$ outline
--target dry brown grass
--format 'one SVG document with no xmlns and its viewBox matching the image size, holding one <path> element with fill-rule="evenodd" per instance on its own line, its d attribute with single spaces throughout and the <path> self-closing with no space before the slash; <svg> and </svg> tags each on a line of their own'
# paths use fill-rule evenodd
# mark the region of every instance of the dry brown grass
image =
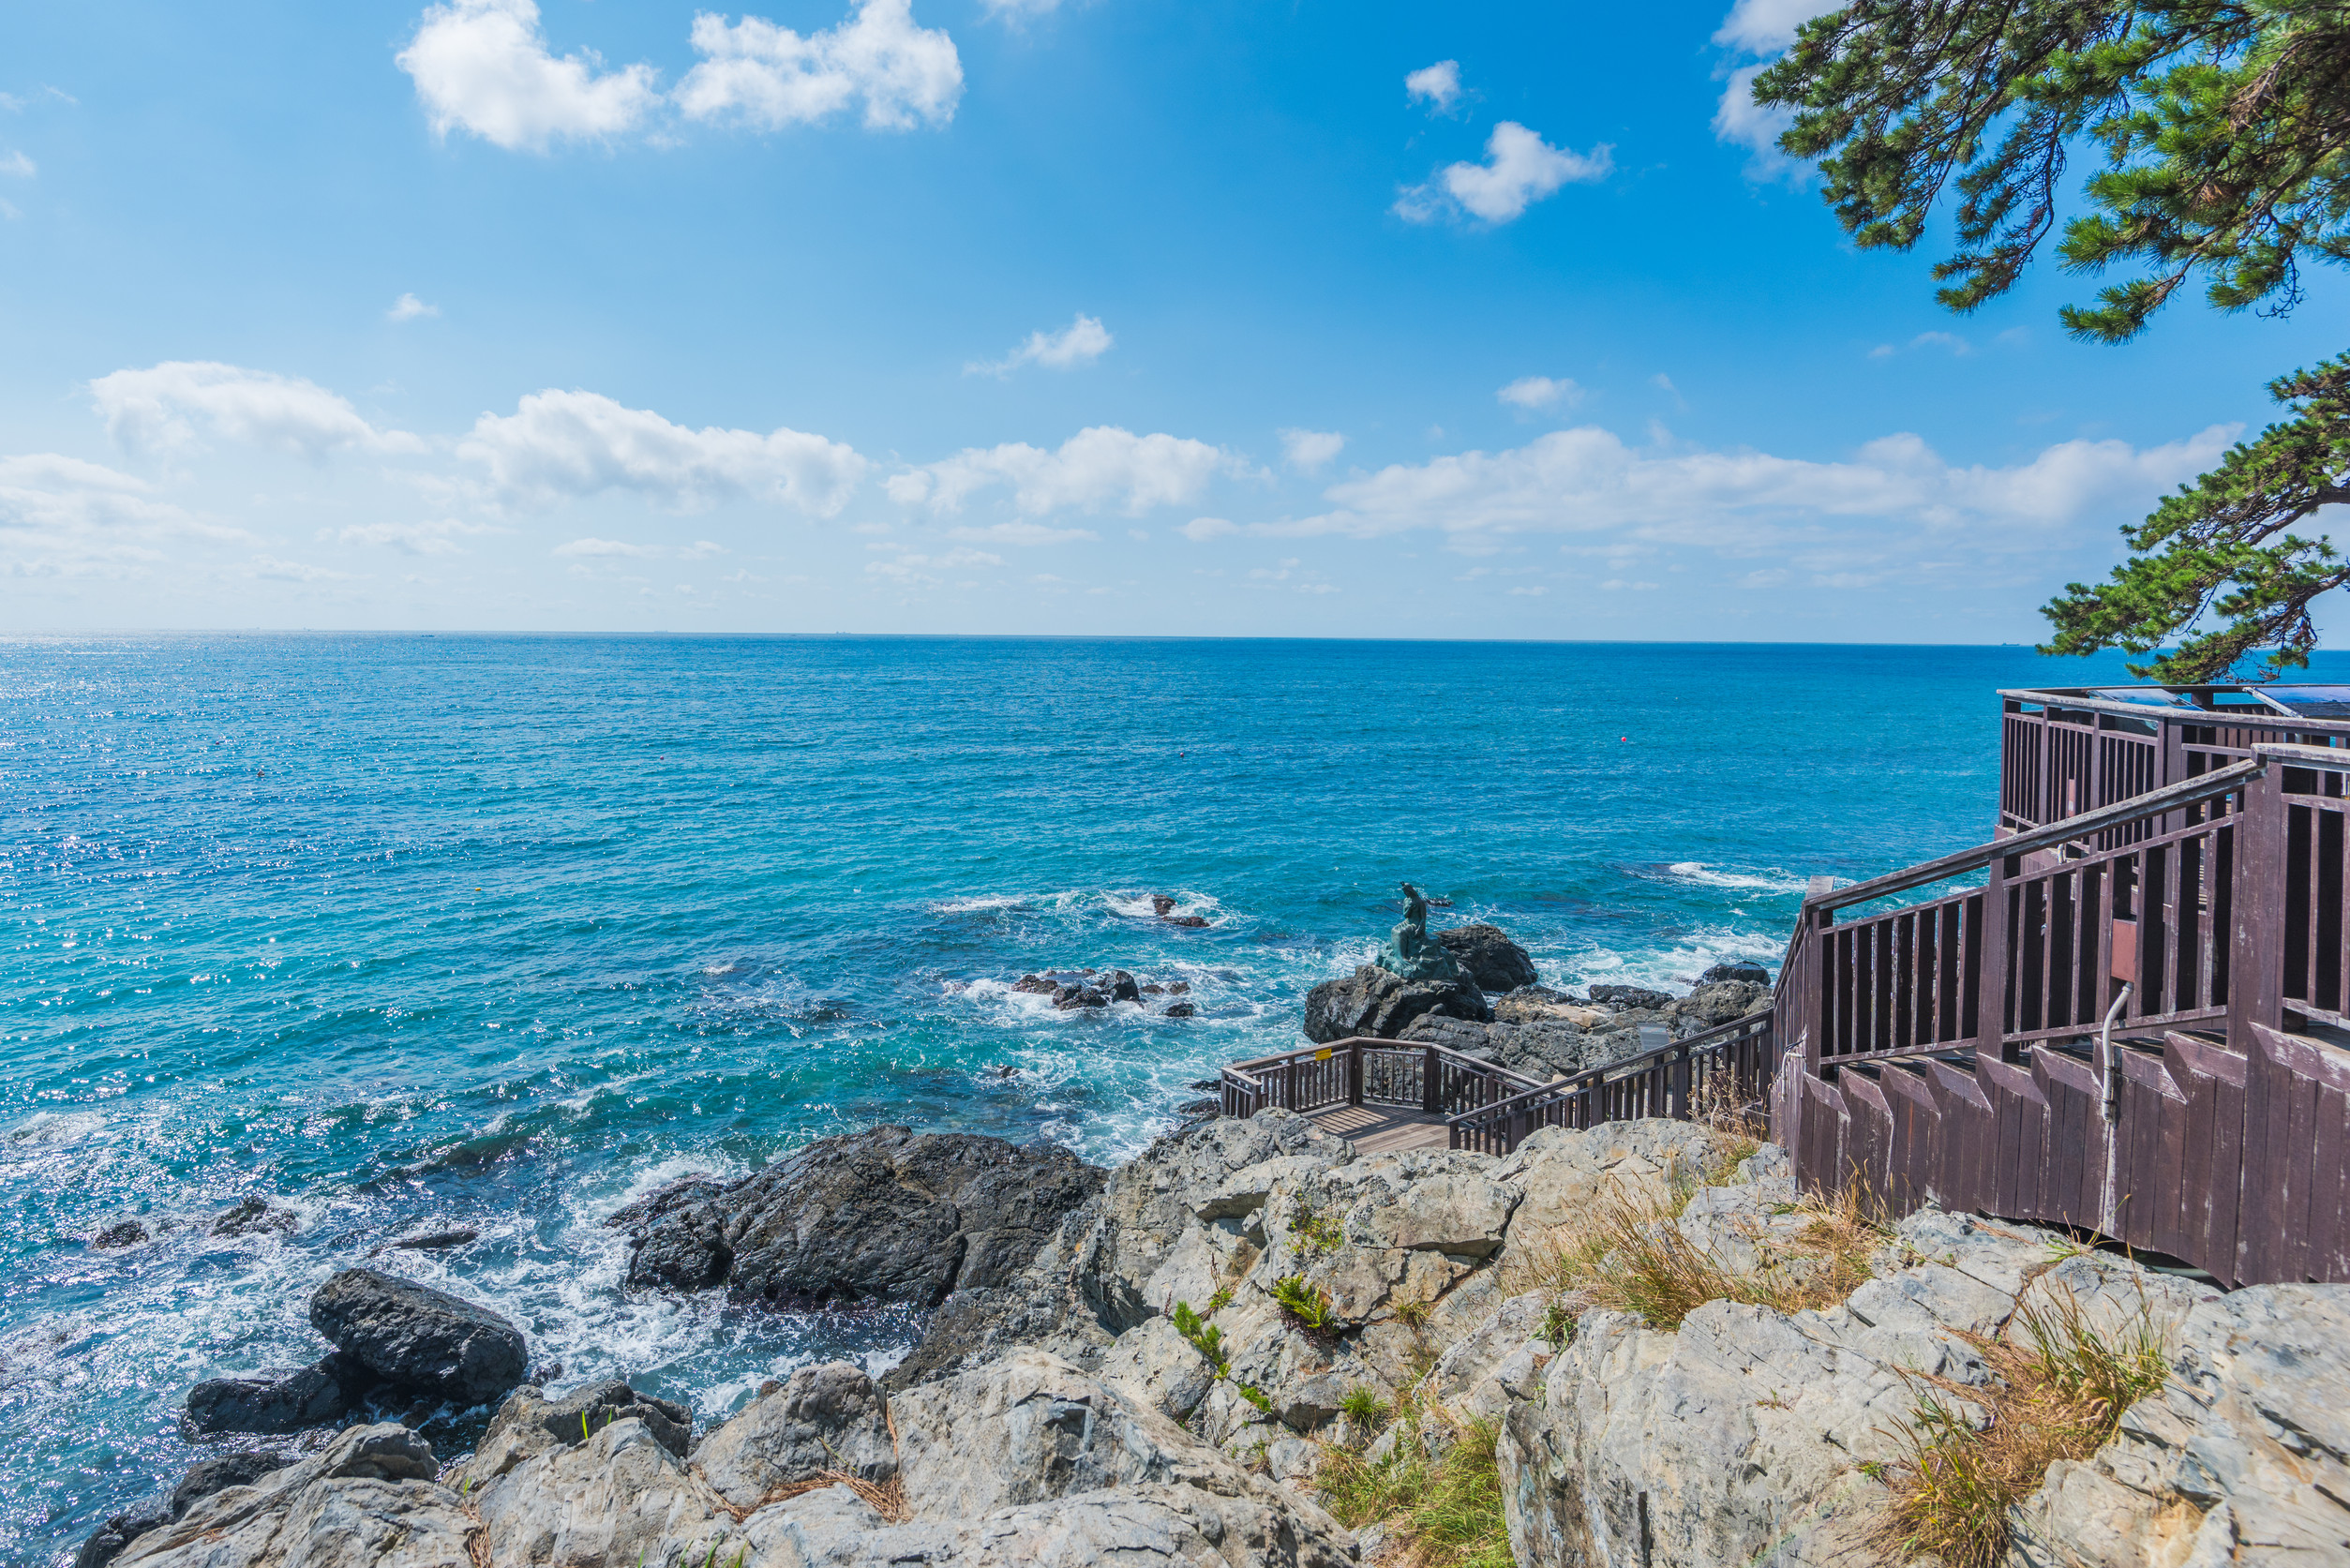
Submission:
<svg viewBox="0 0 2350 1568">
<path fill-rule="evenodd" d="M 2015 1319 L 2027 1340 L 1972 1339 L 1998 1381 L 1989 1388 L 1972 1388 L 1913 1373 L 1922 1390 L 1909 1431 L 1899 1435 L 1908 1457 L 1888 1476 L 1894 1498 L 1879 1535 L 1883 1544 L 1907 1555 L 1933 1554 L 1950 1568 L 1991 1568 L 2008 1559 L 2008 1510 L 2037 1489 L 2057 1459 L 2088 1459 L 2113 1434 L 2123 1411 L 2167 1379 L 2166 1331 L 2143 1300 L 2135 1316 L 2110 1333 L 2101 1333 L 2069 1292 L 2047 1308 L 2027 1308 Z"/>
<path fill-rule="evenodd" d="M 1658 1329 L 1677 1329 L 1689 1312 L 1709 1301 L 1729 1300 L 1790 1312 L 1839 1303 L 1870 1276 L 1869 1257 L 1889 1239 L 1889 1230 L 1863 1189 L 1856 1185 L 1836 1197 L 1803 1199 L 1789 1209 L 1806 1218 L 1800 1228 L 1757 1238 L 1761 1265 L 1748 1271 L 1730 1268 L 1683 1232 L 1676 1219 L 1685 1202 L 1685 1189 L 1678 1187 L 1668 1197 L 1614 1187 L 1595 1202 L 1580 1222 L 1559 1226 L 1546 1243 L 1517 1262 L 1505 1288 L 1513 1294 L 1542 1289 L 1574 1310 L 1599 1307 L 1634 1313 Z"/>
<path fill-rule="evenodd" d="M 904 1522 L 911 1517 L 900 1480 L 895 1474 L 878 1484 L 841 1470 L 826 1470 L 810 1478 L 771 1488 L 752 1510 L 744 1510 L 739 1517 L 747 1517 L 748 1514 L 767 1505 L 837 1485 L 845 1486 L 890 1523 Z"/>
</svg>

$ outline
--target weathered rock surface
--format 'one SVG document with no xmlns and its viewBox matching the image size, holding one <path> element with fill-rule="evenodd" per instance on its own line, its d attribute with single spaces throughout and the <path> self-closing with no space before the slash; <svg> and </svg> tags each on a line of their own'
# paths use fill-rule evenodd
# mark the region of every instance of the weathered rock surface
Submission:
<svg viewBox="0 0 2350 1568">
<path fill-rule="evenodd" d="M 460 1472 L 474 1485 L 484 1484 L 543 1454 L 586 1442 L 595 1431 L 623 1420 L 640 1421 L 653 1440 L 681 1460 L 690 1453 L 693 1417 L 690 1408 L 634 1390 L 625 1380 L 603 1380 L 551 1400 L 534 1386 L 516 1389 L 501 1407 Z"/>
<path fill-rule="evenodd" d="M 810 1144 L 723 1191 L 671 1204 L 632 1232 L 631 1283 L 695 1288 L 724 1281 L 732 1299 L 791 1309 L 888 1303 L 936 1307 L 953 1292 L 1002 1287 L 1029 1263 L 1063 1217 L 1097 1192 L 1104 1174 L 1056 1144 L 1018 1147 L 996 1139 L 959 1134 L 915 1134 L 903 1127 L 881 1127 Z"/>
<path fill-rule="evenodd" d="M 845 1362 L 799 1368 L 781 1389 L 754 1400 L 704 1441 L 695 1455 L 695 1468 L 731 1507 L 746 1511 L 759 1506 L 775 1490 L 834 1470 L 877 1483 L 896 1473 L 897 1464 L 881 1396 L 862 1370 Z"/>
<path fill-rule="evenodd" d="M 1625 984 L 1596 984 L 1589 988 L 1590 998 L 1595 1004 L 1621 1009 L 1660 1009 L 1669 1006 L 1674 999 L 1668 993 L 1642 987 Z"/>
<path fill-rule="evenodd" d="M 143 1533 L 114 1561 L 123 1568 L 477 1568 L 467 1541 L 475 1525 L 457 1492 L 435 1482 L 437 1467 L 429 1444 L 405 1427 L 388 1424 L 351 1428 L 308 1459 L 202 1499 L 177 1519 Z"/>
<path fill-rule="evenodd" d="M 1534 984 L 1538 978 L 1529 952 L 1490 923 L 1477 922 L 1432 933 L 1437 941 L 1452 953 L 1462 970 L 1484 991 L 1499 994 Z"/>
<path fill-rule="evenodd" d="M 223 1491 L 138 1537 L 122 1560 L 147 1568 L 697 1568 L 713 1561 L 747 1568 L 872 1568 L 920 1562 L 941 1568 L 1165 1563 L 1209 1568 L 1340 1568 L 1355 1561 L 1352 1539 L 1310 1501 L 1248 1471 L 1159 1413 L 1049 1355 L 1026 1351 L 897 1397 L 888 1414 L 898 1434 L 894 1456 L 877 1398 L 852 1367 L 811 1368 L 719 1428 L 687 1465 L 637 1417 L 624 1417 L 485 1476 L 470 1465 L 442 1486 L 424 1441 L 397 1426 L 356 1427 L 302 1464 Z M 807 1486 L 831 1469 L 895 1479 L 903 1509 L 888 1516 L 845 1486 Z"/>
<path fill-rule="evenodd" d="M 1770 985 L 1770 977 L 1767 969 L 1761 964 L 1743 960 L 1714 963 L 1701 974 L 1698 983 L 1701 986 L 1725 981 L 1735 981 L 1766 988 Z"/>
<path fill-rule="evenodd" d="M 1494 1016 L 1498 1023 L 1518 1023 L 1565 1022 L 1586 1029 L 1604 1024 L 1611 1015 L 1609 1009 L 1579 1002 L 1565 993 L 1535 985 L 1526 985 L 1511 991 L 1494 1002 Z"/>
<path fill-rule="evenodd" d="M 1492 1012 L 1480 989 L 1467 980 L 1458 984 L 1407 981 L 1375 965 L 1360 965 L 1353 975 L 1323 982 L 1309 992 L 1302 1026 L 1309 1039 L 1321 1042 L 1354 1037 L 1398 1038 L 1413 1021 L 1432 1013 L 1478 1022 L 1489 1020 Z"/>
<path fill-rule="evenodd" d="M 2090 1460 L 2052 1465 L 2045 1484 L 2016 1511 L 2013 1562 L 2022 1568 L 2115 1568 L 2152 1562 L 2291 1564 L 2350 1561 L 2350 1287 L 2280 1285 L 2247 1289 L 2196 1305 L 2179 1327 L 2171 1383 L 2124 1412 L 2118 1434 Z"/>
<path fill-rule="evenodd" d="M 309 1306 L 310 1323 L 347 1357 L 397 1389 L 472 1405 L 498 1397 L 520 1383 L 528 1368 L 528 1345 L 520 1330 L 498 1313 L 442 1291 L 365 1268 L 341 1271 L 314 1292 Z"/>
<path fill-rule="evenodd" d="M 88 1244 L 93 1249 L 105 1250 L 127 1248 L 143 1245 L 152 1239 L 147 1226 L 138 1218 L 125 1218 L 108 1223 L 92 1235 Z"/>
</svg>

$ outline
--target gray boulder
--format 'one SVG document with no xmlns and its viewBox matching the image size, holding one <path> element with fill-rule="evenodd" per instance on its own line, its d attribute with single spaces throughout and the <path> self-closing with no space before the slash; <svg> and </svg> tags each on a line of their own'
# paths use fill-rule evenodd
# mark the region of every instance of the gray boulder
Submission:
<svg viewBox="0 0 2350 1568">
<path fill-rule="evenodd" d="M 897 1465 L 882 1398 L 866 1373 L 851 1364 L 838 1363 L 798 1368 L 782 1387 L 755 1400 L 703 1441 L 694 1457 L 704 1479 L 734 1508 L 748 1510 L 761 1505 L 775 1490 L 835 1470 L 878 1483 L 896 1473 Z"/>
<path fill-rule="evenodd" d="M 93 1249 L 103 1250 L 128 1248 L 145 1244 L 152 1239 L 148 1228 L 138 1218 L 124 1218 L 105 1225 L 92 1236 L 88 1244 Z"/>
<path fill-rule="evenodd" d="M 1375 965 L 1365 964 L 1350 976 L 1323 982 L 1309 992 L 1302 1026 L 1308 1038 L 1318 1043 L 1354 1037 L 1395 1038 L 1417 1018 L 1433 1013 L 1476 1022 L 1489 1022 L 1493 1014 L 1481 991 L 1474 983 L 1444 984 L 1405 980 Z"/>
<path fill-rule="evenodd" d="M 477 1568 L 468 1539 L 476 1528 L 457 1492 L 437 1484 L 435 1456 L 427 1441 L 400 1426 L 386 1424 L 350 1428 L 310 1458 L 202 1498 L 176 1519 L 142 1533 L 114 1561 L 123 1568 Z"/>
<path fill-rule="evenodd" d="M 124 1513 L 112 1516 L 82 1544 L 73 1561 L 73 1568 L 104 1568 L 144 1533 L 182 1517 L 201 1501 L 232 1486 L 248 1486 L 291 1463 L 286 1456 L 264 1451 L 236 1451 L 207 1456 L 187 1471 L 170 1493 L 149 1497 Z"/>
<path fill-rule="evenodd" d="M 1453 954 L 1460 968 L 1485 992 L 1502 993 L 1536 983 L 1538 977 L 1529 952 L 1490 923 L 1477 922 L 1435 933 L 1435 939 Z"/>
<path fill-rule="evenodd" d="M 528 1345 L 520 1330 L 500 1314 L 439 1290 L 367 1269 L 349 1269 L 333 1276 L 313 1293 L 308 1308 L 312 1325 L 348 1357 L 397 1390 L 474 1405 L 498 1397 L 520 1383 L 528 1368 Z"/>
<path fill-rule="evenodd" d="M 501 1405 L 462 1471 L 476 1485 L 484 1484 L 543 1454 L 586 1442 L 597 1431 L 624 1420 L 638 1421 L 656 1442 L 682 1460 L 690 1451 L 693 1417 L 690 1408 L 634 1390 L 625 1381 L 614 1379 L 590 1384 L 559 1398 L 548 1399 L 535 1387 L 517 1388 Z"/>
<path fill-rule="evenodd" d="M 248 1235 L 288 1232 L 296 1228 L 297 1217 L 290 1210 L 273 1206 L 263 1198 L 254 1194 L 211 1220 L 208 1234 L 218 1237 L 240 1237 Z"/>
<path fill-rule="evenodd" d="M 1699 976 L 1698 985 L 1704 986 L 1725 981 L 1735 981 L 1767 988 L 1770 984 L 1770 974 L 1762 964 L 1745 961 L 1721 963 L 1712 965 Z"/>
<path fill-rule="evenodd" d="M 1744 980 L 1730 979 L 1699 984 L 1688 996 L 1671 1002 L 1663 1008 L 1675 1038 L 1684 1038 L 1737 1020 L 1771 1007 L 1772 995 L 1766 986 Z"/>
</svg>

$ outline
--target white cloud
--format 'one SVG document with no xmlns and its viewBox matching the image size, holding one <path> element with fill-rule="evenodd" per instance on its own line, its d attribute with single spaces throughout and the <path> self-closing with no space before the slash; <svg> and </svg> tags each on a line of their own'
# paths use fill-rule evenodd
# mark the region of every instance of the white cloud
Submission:
<svg viewBox="0 0 2350 1568">
<path fill-rule="evenodd" d="M 955 46 L 947 32 L 915 25 L 909 0 L 861 0 L 853 15 L 834 27 L 806 35 L 748 14 L 732 25 L 717 13 L 697 13 L 691 33 L 694 49 L 706 57 L 688 73 L 676 92 L 676 102 L 688 117 L 702 120 L 734 120 L 769 130 L 823 120 L 862 98 L 864 126 L 876 129 L 908 129 L 920 123 L 942 125 L 951 120 L 963 88 L 963 74 Z"/>
<path fill-rule="evenodd" d="M 948 536 L 956 540 L 1006 545 L 1023 547 L 1036 547 L 1097 540 L 1100 536 L 1092 530 L 1074 528 L 1058 529 L 1034 522 L 1004 522 L 983 527 L 960 526 L 947 530 Z"/>
<path fill-rule="evenodd" d="M 1211 539 L 1231 535 L 1240 531 L 1237 525 L 1225 518 L 1205 516 L 1192 519 L 1176 530 L 1194 543 L 1204 543 Z"/>
<path fill-rule="evenodd" d="M 699 540 L 677 551 L 679 558 L 686 560 L 704 560 L 730 554 L 727 548 L 712 541 Z"/>
<path fill-rule="evenodd" d="M 1427 101 L 1432 112 L 1442 113 L 1449 111 L 1460 96 L 1459 67 L 1457 60 L 1445 60 L 1407 73 L 1405 83 L 1409 101 Z"/>
<path fill-rule="evenodd" d="M 634 490 L 675 510 L 693 510 L 738 498 L 789 506 L 805 514 L 831 517 L 846 504 L 869 465 L 848 445 L 783 427 L 769 433 L 714 427 L 696 431 L 594 393 L 549 390 L 522 397 L 514 416 L 482 415 L 457 449 L 462 456 L 487 466 L 493 486 L 503 497 L 532 505 L 614 489 Z"/>
<path fill-rule="evenodd" d="M 1599 143 L 1588 155 L 1551 147 L 1538 134 L 1513 121 L 1498 123 L 1488 141 L 1485 163 L 1456 162 L 1440 171 L 1425 185 L 1404 188 L 1391 210 L 1410 222 L 1432 222 L 1457 209 L 1490 223 L 1506 223 L 1519 217 L 1532 202 L 1550 195 L 1567 183 L 1592 183 L 1604 179 L 1611 170 L 1611 146 Z"/>
<path fill-rule="evenodd" d="M 37 176 L 37 169 L 34 161 L 21 150 L 12 150 L 4 157 L 0 157 L 0 176 L 33 178 Z"/>
<path fill-rule="evenodd" d="M 959 571 L 982 566 L 1000 567 L 1003 563 L 1001 557 L 991 553 L 968 548 L 961 548 L 935 555 L 921 553 L 899 553 L 892 560 L 869 562 L 865 569 L 868 574 L 894 580 L 902 586 L 936 585 L 940 579 L 928 574 L 933 571 Z"/>
<path fill-rule="evenodd" d="M 1798 186 L 1809 177 L 1809 167 L 1787 157 L 1777 146 L 1778 138 L 1793 121 L 1786 109 L 1756 105 L 1752 97 L 1752 82 L 1769 62 L 1732 67 L 1712 123 L 1717 141 L 1747 148 L 1751 155 L 1745 172 L 1748 178 L 1759 182 L 1784 179 Z M 1715 44 L 1744 54 L 1775 56 L 1789 47 L 1802 22 L 1839 7 L 1836 0 L 1738 0 L 1712 39 Z"/>
<path fill-rule="evenodd" d="M 1971 356 L 1975 352 L 1971 343 L 1961 336 L 1944 331 L 1927 331 L 1916 335 L 1905 347 L 1908 349 L 1938 347 L 1948 350 L 1953 356 L 1962 357 Z M 1868 358 L 1889 358 L 1901 351 L 1892 344 L 1882 344 L 1871 350 Z"/>
<path fill-rule="evenodd" d="M 1560 406 L 1574 407 L 1583 399 L 1584 392 L 1572 379 L 1528 376 L 1514 381 L 1497 391 L 1497 399 L 1523 410 L 1531 411 Z"/>
<path fill-rule="evenodd" d="M 509 150 L 542 150 L 554 141 L 610 138 L 635 128 L 660 102 L 655 71 L 641 63 L 606 73 L 594 52 L 584 51 L 558 59 L 549 51 L 533 0 L 450 0 L 427 8 L 412 40 L 395 61 L 412 79 L 435 133 L 443 136 L 459 127 Z"/>
<path fill-rule="evenodd" d="M 336 541 L 341 545 L 393 548 L 411 555 L 445 555 L 465 553 L 454 536 L 489 532 L 488 525 L 447 519 L 430 522 L 407 523 L 392 522 L 354 525 L 340 529 Z"/>
<path fill-rule="evenodd" d="M 1635 450 L 1606 429 L 1588 426 L 1549 433 L 1519 448 L 1444 456 L 1340 483 L 1325 492 L 1336 509 L 1320 516 L 1249 527 L 1251 535 L 1374 537 L 1425 530 L 1444 533 L 1456 548 L 1487 548 L 1510 534 L 1549 531 L 1591 536 L 1612 545 L 1687 545 L 1740 556 L 1807 550 L 1807 562 L 1912 562 L 1925 552 L 2031 553 L 2080 543 L 2077 528 L 2143 507 L 2174 485 L 2213 465 L 2237 431 L 2216 426 L 2184 441 L 2139 450 L 2118 441 L 2073 441 L 2050 446 L 2028 462 L 2006 467 L 1949 465 L 1914 434 L 1886 436 L 1838 462 L 1787 458 L 1747 450 Z"/>
<path fill-rule="evenodd" d="M 52 453 L 0 457 L 0 577 L 125 577 L 143 575 L 168 563 L 168 547 L 175 545 L 251 543 L 251 536 L 240 529 L 210 523 L 154 497 L 154 487 L 143 480 L 94 463 Z M 171 564 L 185 574 L 185 560 Z"/>
<path fill-rule="evenodd" d="M 561 558 L 573 559 L 653 559 L 665 553 L 658 547 L 588 536 L 554 547 L 549 553 Z"/>
<path fill-rule="evenodd" d="M 1299 428 L 1282 428 L 1277 432 L 1282 443 L 1284 463 L 1298 472 L 1310 473 L 1318 471 L 1336 458 L 1346 443 L 1345 435 L 1335 432 L 1321 432 Z"/>
<path fill-rule="evenodd" d="M 172 449 L 192 444 L 198 420 L 222 439 L 265 446 L 318 461 L 337 449 L 355 448 L 390 453 L 421 453 L 426 444 L 407 432 L 375 429 L 346 399 L 307 380 L 213 362 L 165 362 L 149 368 L 119 370 L 89 383 L 94 402 L 114 440 L 129 450 Z"/>
<path fill-rule="evenodd" d="M 1195 499 L 1217 472 L 1235 468 L 1235 458 L 1219 447 L 1161 433 L 1140 436 L 1112 426 L 1084 429 L 1053 453 L 1024 443 L 1008 443 L 989 449 L 967 449 L 954 456 L 892 477 L 886 483 L 890 496 L 903 505 L 928 504 L 935 512 L 954 513 L 975 492 L 999 485 L 1012 487 L 1015 507 L 1032 516 L 1073 506 L 1092 511 L 1110 504 L 1137 515 L 1160 504 L 1177 504 Z"/>
<path fill-rule="evenodd" d="M 1069 327 L 1057 333 L 1035 332 L 1001 362 L 967 362 L 964 373 L 1005 375 L 1025 364 L 1035 364 L 1056 369 L 1070 369 L 1095 362 L 1113 346 L 1115 340 L 1100 320 L 1078 313 Z"/>
<path fill-rule="evenodd" d="M 1802 22 L 1841 7 L 1836 0 L 1738 0 L 1712 38 L 1715 44 L 1754 54 L 1775 54 L 1789 47 Z"/>
<path fill-rule="evenodd" d="M 394 322 L 401 322 L 421 318 L 437 318 L 441 313 L 438 306 L 422 302 L 413 292 L 403 292 L 386 313 L 386 319 Z"/>
</svg>

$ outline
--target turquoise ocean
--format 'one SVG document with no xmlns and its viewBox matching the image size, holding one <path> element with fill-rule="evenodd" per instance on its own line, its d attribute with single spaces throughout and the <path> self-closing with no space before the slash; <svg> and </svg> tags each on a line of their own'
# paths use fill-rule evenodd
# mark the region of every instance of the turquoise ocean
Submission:
<svg viewBox="0 0 2350 1568">
<path fill-rule="evenodd" d="M 52 1563 L 100 1519 L 192 1461 L 173 1414 L 198 1378 L 313 1360 L 307 1291 L 383 1240 L 427 1229 L 477 1228 L 473 1246 L 375 1262 L 504 1310 L 570 1378 L 620 1373 L 717 1418 L 792 1365 L 848 1353 L 882 1366 L 914 1331 L 900 1315 L 784 1318 L 622 1290 L 622 1240 L 598 1222 L 630 1197 L 690 1171 L 740 1173 L 804 1141 L 883 1122 L 1061 1142 L 1103 1163 L 1143 1148 L 1220 1064 L 1295 1043 L 1304 993 L 1369 956 L 1407 877 L 1523 942 L 1549 984 L 1684 984 L 1716 960 L 1776 962 L 1808 874 L 1860 878 L 1987 838 L 1993 822 L 1998 686 L 2122 679 L 2119 662 L 2043 661 L 2024 649 L 1230 641 L 194 635 L 0 638 L 0 1562 Z M 1197 1017 L 1058 1012 L 1008 985 L 1026 970 L 1086 965 L 1189 984 Z M 205 1218 L 255 1193 L 299 1214 L 293 1232 L 214 1239 Z M 125 1252 L 86 1247 L 97 1228 L 138 1216 L 158 1239 Z M 1208 924 L 1183 930 L 1150 918 L 1154 893 Z"/>
</svg>

